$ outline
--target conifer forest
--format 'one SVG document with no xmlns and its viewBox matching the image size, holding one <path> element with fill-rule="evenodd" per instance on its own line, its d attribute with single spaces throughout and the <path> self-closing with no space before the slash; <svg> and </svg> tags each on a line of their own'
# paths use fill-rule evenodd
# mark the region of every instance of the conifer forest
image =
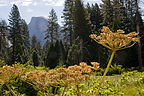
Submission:
<svg viewBox="0 0 144 96">
<path fill-rule="evenodd" d="M 27 22 L 22 18 L 25 18 L 21 16 L 21 11 L 18 5 L 16 4 L 11 5 L 11 9 L 8 15 L 8 20 L 1 18 L 1 14 L 6 14 L 0 12 L 0 82 L 0 96 L 144 96 L 144 0 L 98 0 L 102 3 L 96 3 L 97 0 L 94 1 L 94 3 L 84 3 L 85 0 L 65 0 L 63 6 L 62 16 L 59 17 L 62 19 L 62 24 L 59 24 L 59 21 L 57 13 L 54 8 L 51 8 L 51 12 L 47 12 L 47 23 L 46 30 L 44 30 L 44 36 L 41 41 L 35 34 L 31 36 L 30 29 Z"/>
</svg>

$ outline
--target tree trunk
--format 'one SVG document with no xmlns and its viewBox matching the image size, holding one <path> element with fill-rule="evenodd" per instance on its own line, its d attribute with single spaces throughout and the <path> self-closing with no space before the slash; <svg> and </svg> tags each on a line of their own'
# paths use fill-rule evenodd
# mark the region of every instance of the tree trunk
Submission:
<svg viewBox="0 0 144 96">
<path fill-rule="evenodd" d="M 136 0 L 136 27 L 137 33 L 140 33 L 140 24 L 139 26 L 140 22 L 139 17 L 138 4 L 138 0 Z M 141 53 L 142 55 L 141 48 L 141 42 L 139 38 L 138 45 L 138 60 L 140 69 L 143 67 L 142 62 L 142 56 Z M 138 37 L 140 37 L 139 34 Z"/>
</svg>

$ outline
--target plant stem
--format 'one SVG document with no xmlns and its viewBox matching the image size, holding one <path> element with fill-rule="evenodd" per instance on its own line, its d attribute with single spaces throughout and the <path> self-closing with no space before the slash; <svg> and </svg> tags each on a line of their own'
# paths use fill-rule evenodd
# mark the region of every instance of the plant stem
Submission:
<svg viewBox="0 0 144 96">
<path fill-rule="evenodd" d="M 80 91 L 78 85 L 76 85 L 77 91 L 78 96 L 81 96 Z"/>
<path fill-rule="evenodd" d="M 44 92 L 42 92 L 42 96 L 44 96 Z"/>
<path fill-rule="evenodd" d="M 56 95 L 57 87 L 59 86 L 56 86 L 54 91 L 54 95 Z"/>
<path fill-rule="evenodd" d="M 6 86 L 13 95 L 13 96 L 17 96 L 14 92 L 7 83 Z"/>
<path fill-rule="evenodd" d="M 106 69 L 102 78 L 100 82 L 100 84 L 97 91 L 96 96 L 97 96 L 99 95 L 99 91 L 104 81 L 104 79 L 108 71 L 112 61 L 115 53 L 117 51 L 113 51 L 111 55 L 111 57 L 109 61 Z"/>
<path fill-rule="evenodd" d="M 64 89 L 62 95 L 63 96 L 66 89 L 66 86 L 64 86 Z"/>
</svg>

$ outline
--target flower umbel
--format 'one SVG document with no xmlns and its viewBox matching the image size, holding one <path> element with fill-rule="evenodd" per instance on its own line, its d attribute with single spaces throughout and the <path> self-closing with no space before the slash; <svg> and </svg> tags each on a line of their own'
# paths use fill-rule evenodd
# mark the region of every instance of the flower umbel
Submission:
<svg viewBox="0 0 144 96">
<path fill-rule="evenodd" d="M 6 85 L 6 86 L 13 95 L 13 96 L 17 96 L 10 86 L 9 85 L 10 81 L 13 80 L 18 77 L 23 73 L 24 68 L 20 66 L 18 66 L 14 64 L 15 65 L 10 66 L 6 66 L 8 65 L 2 67 L 1 69 L 0 67 L 0 85 Z"/>
<path fill-rule="evenodd" d="M 2 66 L 4 67 L 0 68 L 0 84 L 7 84 L 12 80 L 19 76 L 21 73 L 22 75 L 22 73 L 24 69 L 25 68 L 15 65 L 9 66 L 5 65 L 7 66 Z"/>
<path fill-rule="evenodd" d="M 22 80 L 27 82 L 29 84 L 35 87 L 40 90 L 40 91 L 44 93 L 47 92 L 49 86 L 55 86 L 60 85 L 65 87 L 63 88 L 65 88 L 70 85 L 75 85 L 77 86 L 77 90 L 80 90 L 79 89 L 78 85 L 83 81 L 86 80 L 90 77 L 89 74 L 94 70 L 96 71 L 99 67 L 99 63 L 95 62 L 92 63 L 93 66 L 86 65 L 88 64 L 84 62 L 81 62 L 79 67 L 79 65 L 70 66 L 67 68 L 60 68 L 47 71 L 49 72 L 38 70 L 33 70 L 29 72 L 26 72 L 24 76 L 21 77 Z M 64 95 L 64 94 L 65 89 L 62 94 L 62 96 Z M 81 93 L 78 91 L 79 95 Z"/>
<path fill-rule="evenodd" d="M 112 32 L 108 27 L 104 26 L 103 27 L 99 36 L 98 36 L 95 34 L 91 34 L 90 37 L 91 38 L 97 42 L 97 43 L 101 44 L 106 47 L 110 49 L 111 50 L 115 51 L 120 50 L 131 47 L 132 46 L 140 39 L 137 37 L 135 37 L 139 34 L 135 32 L 132 32 L 128 34 L 123 34 L 126 33 L 122 30 L 120 30 L 120 29 L 115 32 Z"/>
<path fill-rule="evenodd" d="M 120 30 L 120 29 L 115 32 L 112 32 L 108 27 L 104 26 L 103 27 L 99 36 L 98 36 L 95 34 L 91 34 L 90 37 L 91 38 L 97 42 L 98 43 L 106 47 L 111 50 L 112 50 L 112 54 L 107 66 L 107 67 L 102 78 L 100 82 L 99 87 L 97 91 L 96 96 L 98 96 L 99 92 L 100 89 L 104 81 L 104 79 L 108 71 L 112 61 L 115 53 L 116 51 L 131 47 L 137 42 L 138 42 L 139 38 L 137 37 L 135 37 L 139 34 L 135 32 L 132 32 L 128 34 L 123 34 L 126 33 L 122 30 Z M 97 66 L 97 64 L 95 63 L 91 63 L 95 65 L 92 66 Z"/>
</svg>

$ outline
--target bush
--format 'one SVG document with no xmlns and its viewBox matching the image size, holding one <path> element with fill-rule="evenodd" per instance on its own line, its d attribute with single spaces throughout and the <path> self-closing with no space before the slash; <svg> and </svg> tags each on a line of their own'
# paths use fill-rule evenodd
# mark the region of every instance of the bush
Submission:
<svg viewBox="0 0 144 96">
<path fill-rule="evenodd" d="M 4 61 L 5 60 L 0 60 L 0 67 L 4 66 L 5 65 L 6 65 Z"/>
<path fill-rule="evenodd" d="M 122 65 L 118 65 L 114 64 L 113 66 L 112 64 L 108 71 L 107 75 L 121 74 L 123 71 L 124 73 L 124 70 L 126 69 L 122 68 Z M 106 69 L 102 69 L 98 70 L 98 72 L 96 74 L 96 75 L 101 76 L 104 74 L 105 70 Z"/>
</svg>

